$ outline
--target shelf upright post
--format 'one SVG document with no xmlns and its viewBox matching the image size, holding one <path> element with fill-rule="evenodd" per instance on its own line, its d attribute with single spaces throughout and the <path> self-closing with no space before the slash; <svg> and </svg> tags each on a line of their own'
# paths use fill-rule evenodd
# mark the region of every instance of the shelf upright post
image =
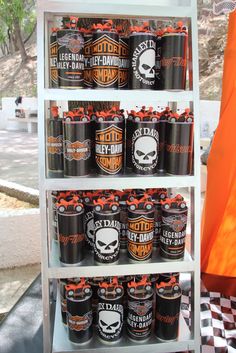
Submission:
<svg viewBox="0 0 236 353">
<path fill-rule="evenodd" d="M 194 123 L 194 175 L 196 182 L 194 188 L 191 188 L 191 202 L 194 206 L 194 212 L 193 216 L 194 220 L 192 239 L 193 249 L 193 256 L 195 265 L 195 269 L 192 275 L 192 291 L 191 302 L 192 328 L 195 339 L 195 353 L 200 353 L 201 342 L 200 335 L 200 234 L 201 212 L 201 198 L 200 175 L 200 117 L 199 106 L 200 102 L 199 95 L 199 71 L 198 48 L 198 36 L 197 13 L 197 0 L 191 0 L 192 14 L 191 18 L 192 46 L 191 45 L 192 53 L 192 81 L 193 97 Z"/>
<path fill-rule="evenodd" d="M 51 353 L 52 340 L 50 320 L 50 301 L 49 288 L 48 261 L 48 239 L 47 235 L 48 231 L 47 218 L 47 202 L 45 184 L 45 139 L 44 135 L 45 129 L 45 107 L 44 94 L 45 80 L 44 63 L 45 59 L 44 54 L 44 35 L 45 31 L 44 18 L 44 10 L 40 0 L 38 0 L 37 5 L 37 57 L 38 61 L 37 70 L 38 105 L 38 118 L 39 140 L 39 187 L 40 209 L 41 239 L 41 272 L 43 315 L 43 343 L 44 353 Z"/>
</svg>

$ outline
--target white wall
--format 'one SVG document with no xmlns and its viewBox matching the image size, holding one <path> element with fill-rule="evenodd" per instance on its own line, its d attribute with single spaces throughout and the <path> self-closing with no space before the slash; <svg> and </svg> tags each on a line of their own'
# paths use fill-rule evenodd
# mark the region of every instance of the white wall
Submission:
<svg viewBox="0 0 236 353">
<path fill-rule="evenodd" d="M 22 99 L 22 103 L 17 106 L 16 105 L 15 103 L 16 97 L 4 97 L 6 98 L 2 98 L 2 111 L 0 111 L 0 129 L 15 130 L 26 131 L 27 129 L 27 123 L 18 122 L 15 118 L 15 109 L 36 110 L 37 110 L 37 98 L 33 97 L 26 97 Z"/>
<path fill-rule="evenodd" d="M 202 100 L 201 99 L 200 104 L 201 132 L 201 137 L 210 137 L 214 134 L 213 133 L 217 127 L 219 119 L 220 111 L 220 101 L 212 101 Z"/>
<path fill-rule="evenodd" d="M 40 263 L 40 220 L 39 209 L 26 209 L 22 210 L 0 211 L 0 240 L 1 244 L 0 249 L 0 268 L 18 267 L 30 264 Z"/>
</svg>

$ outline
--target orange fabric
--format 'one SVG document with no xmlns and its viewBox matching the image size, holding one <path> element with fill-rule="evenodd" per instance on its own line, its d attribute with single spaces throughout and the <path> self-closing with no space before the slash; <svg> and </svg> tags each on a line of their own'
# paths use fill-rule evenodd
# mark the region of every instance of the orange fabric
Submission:
<svg viewBox="0 0 236 353">
<path fill-rule="evenodd" d="M 203 273 L 201 277 L 203 282 L 205 286 L 208 291 L 219 292 L 224 295 L 227 296 L 232 296 L 236 297 L 236 278 L 234 277 L 227 277 L 223 276 L 211 275 L 204 273 Z"/>
<path fill-rule="evenodd" d="M 206 195 L 202 219 L 202 242 L 201 247 L 202 255 L 201 260 L 202 272 L 208 274 L 232 277 L 236 277 L 236 12 L 232 12 L 229 17 L 229 25 L 227 46 L 225 52 L 222 99 L 220 120 L 214 138 L 208 160 L 207 167 L 208 171 Z"/>
</svg>

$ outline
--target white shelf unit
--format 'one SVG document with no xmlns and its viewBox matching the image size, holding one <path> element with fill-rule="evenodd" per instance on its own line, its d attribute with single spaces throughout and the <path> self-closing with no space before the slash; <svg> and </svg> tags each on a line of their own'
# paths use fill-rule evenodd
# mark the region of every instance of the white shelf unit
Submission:
<svg viewBox="0 0 236 353">
<path fill-rule="evenodd" d="M 38 0 L 37 10 L 38 22 L 37 30 L 38 44 L 38 98 L 39 144 L 40 198 L 41 222 L 42 279 L 44 353 L 55 352 L 59 353 L 76 352 L 87 353 L 95 351 L 102 353 L 113 351 L 125 353 L 140 352 L 174 352 L 188 350 L 200 353 L 200 136 L 199 103 L 198 70 L 197 0 L 55 0 Z M 194 176 L 170 176 L 138 177 L 133 174 L 117 177 L 100 178 L 96 176 L 65 179 L 52 179 L 46 178 L 46 168 L 45 145 L 46 122 L 45 118 L 49 101 L 62 101 L 60 100 L 101 101 L 137 101 L 142 104 L 155 101 L 184 102 L 191 102 L 195 114 L 194 133 Z M 112 266 L 96 266 L 92 263 L 85 262 L 82 267 L 61 267 L 56 254 L 55 246 L 49 246 L 48 233 L 49 228 L 47 214 L 47 192 L 51 190 L 90 189 L 114 189 L 123 187 L 127 188 L 164 187 L 168 188 L 181 187 L 191 187 L 191 254 L 186 253 L 184 261 L 168 262 L 163 262 L 157 254 L 150 263 L 140 264 L 129 264 L 121 257 L 119 264 Z M 192 58 L 189 68 L 193 78 L 191 90 L 178 92 L 164 91 L 145 91 L 145 95 L 142 90 L 78 90 L 48 89 L 48 30 L 47 21 L 55 15 L 62 15 L 65 14 L 74 14 L 85 17 L 140 18 L 145 19 L 177 17 L 182 19 L 186 17 L 189 22 L 190 42 Z M 82 276 L 119 275 L 124 275 L 146 273 L 163 273 L 176 272 L 191 272 L 192 294 L 191 306 L 192 304 L 191 318 L 192 322 L 191 333 L 187 328 L 183 319 L 181 318 L 180 335 L 177 341 L 171 342 L 161 342 L 156 339 L 152 338 L 144 344 L 136 344 L 124 337 L 120 343 L 113 345 L 105 345 L 95 338 L 87 345 L 80 346 L 71 344 L 68 340 L 65 330 L 61 323 L 59 305 L 57 301 L 55 321 L 50 316 L 50 310 L 49 283 L 51 279 Z"/>
</svg>

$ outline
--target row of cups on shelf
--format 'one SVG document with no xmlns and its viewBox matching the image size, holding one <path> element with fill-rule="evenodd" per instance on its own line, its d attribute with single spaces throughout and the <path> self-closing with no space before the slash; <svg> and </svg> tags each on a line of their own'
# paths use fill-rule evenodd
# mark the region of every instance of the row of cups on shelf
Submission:
<svg viewBox="0 0 236 353">
<path fill-rule="evenodd" d="M 50 36 L 50 87 L 69 88 L 93 88 L 148 89 L 173 89 L 184 90 L 186 86 L 188 35 L 186 27 L 179 21 L 175 27 L 170 26 L 152 31 L 147 22 L 140 26 L 134 26 L 130 28 L 130 33 L 123 28 L 124 23 L 120 22 L 119 28 L 114 28 L 112 20 L 106 20 L 101 23 L 94 24 L 88 28 L 79 28 L 80 19 L 71 16 L 62 20 L 63 24 L 61 28 L 54 27 Z"/>
<path fill-rule="evenodd" d="M 48 121 L 47 138 L 48 169 L 50 176 L 85 176 L 95 171 L 100 175 L 111 176 L 122 174 L 124 170 L 133 172 L 137 175 L 153 175 L 157 173 L 166 173 L 176 175 L 187 175 L 192 172 L 193 132 L 193 114 L 188 108 L 180 114 L 174 112 L 168 107 L 161 111 L 156 111 L 151 107 L 147 108 L 143 106 L 139 111 L 132 110 L 126 113 L 117 107 L 113 107 L 109 110 L 97 111 L 90 106 L 86 109 L 80 108 L 65 112 L 62 119 L 59 114 L 58 107 L 54 106 L 51 110 L 51 117 Z"/>
<path fill-rule="evenodd" d="M 143 341 L 149 338 L 153 331 L 153 322 L 155 321 L 154 333 L 159 339 L 167 341 L 176 339 L 178 335 L 179 320 L 181 299 L 181 289 L 179 283 L 179 273 L 174 274 L 148 275 L 129 276 L 104 278 L 94 278 L 66 279 L 60 280 L 61 308 L 62 318 L 62 322 L 67 326 L 69 339 L 73 342 L 79 344 L 89 342 L 96 330 L 99 337 L 106 343 L 118 341 L 123 336 L 125 327 L 128 337 L 136 341 Z"/>
<path fill-rule="evenodd" d="M 83 259 L 93 255 L 86 250 L 92 250 L 95 263 L 100 264 L 113 264 L 118 261 L 121 253 L 131 261 L 137 262 L 148 261 L 154 256 L 154 249 L 160 249 L 160 256 L 166 260 L 181 260 L 184 256 L 188 208 L 184 199 L 180 194 L 168 197 L 167 189 L 138 189 L 124 190 L 86 191 L 82 192 L 76 191 L 52 192 L 53 226 L 54 237 L 59 241 L 60 262 L 65 265 L 79 265 Z"/>
</svg>

